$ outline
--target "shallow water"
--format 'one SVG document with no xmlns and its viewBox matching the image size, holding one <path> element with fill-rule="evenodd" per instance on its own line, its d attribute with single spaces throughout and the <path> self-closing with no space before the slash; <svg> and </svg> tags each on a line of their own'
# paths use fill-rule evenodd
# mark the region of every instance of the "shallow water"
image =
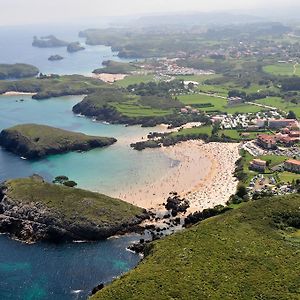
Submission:
<svg viewBox="0 0 300 300">
<path fill-rule="evenodd" d="M 54 126 L 73 131 L 77 131 L 93 135 L 112 136 L 123 141 L 103 149 L 97 149 L 83 153 L 73 152 L 65 154 L 49 156 L 43 160 L 33 161 L 24 160 L 0 148 L 0 181 L 11 178 L 28 176 L 37 173 L 50 180 L 59 175 L 65 175 L 76 181 L 80 187 L 108 194 L 116 194 L 116 190 L 132 184 L 139 185 L 163 175 L 166 169 L 171 166 L 172 162 L 168 157 L 159 151 L 148 151 L 138 152 L 131 149 L 128 142 L 124 142 L 125 138 L 141 137 L 147 133 L 150 129 L 138 127 L 127 127 L 120 125 L 113 125 L 105 124 L 74 115 L 71 110 L 73 105 L 80 101 L 83 97 L 63 97 L 37 101 L 28 96 L 0 96 L 0 130 L 17 124 L 34 123 Z"/>
<path fill-rule="evenodd" d="M 30 123 L 36 123 L 50 125 L 70 130 L 83 132 L 89 134 L 108 136 L 113 136 L 123 141 L 104 149 L 97 149 L 83 153 L 74 152 L 66 154 L 50 156 L 45 159 L 31 162 L 20 158 L 0 148 L 0 181 L 10 178 L 22 177 L 37 173 L 49 180 L 58 175 L 66 175 L 77 182 L 81 187 L 99 191 L 106 194 L 112 193 L 117 189 L 134 184 L 141 184 L 145 181 L 163 175 L 166 169 L 172 165 L 172 161 L 159 151 L 147 151 L 139 152 L 132 150 L 124 140 L 131 137 L 142 136 L 150 130 L 137 127 L 128 127 L 117 125 L 111 125 L 95 122 L 90 119 L 75 116 L 71 110 L 72 106 L 80 101 L 83 97 L 64 97 L 40 101 L 34 100 L 29 96 L 0 96 L 0 130 L 17 124 Z M 87 244 L 73 244 L 59 245 L 39 244 L 28 246 L 12 240 L 0 235 L 0 299 L 40 299 L 44 300 L 77 299 L 84 299 L 93 287 L 102 282 L 106 282 L 135 266 L 139 260 L 138 256 L 125 250 L 130 240 L 139 238 L 128 238 L 114 239 L 103 242 Z"/>
</svg>

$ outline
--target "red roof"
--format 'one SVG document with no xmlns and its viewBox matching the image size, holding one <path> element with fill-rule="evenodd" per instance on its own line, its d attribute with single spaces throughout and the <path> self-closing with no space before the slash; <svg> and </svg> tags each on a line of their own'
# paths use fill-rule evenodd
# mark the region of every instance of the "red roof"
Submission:
<svg viewBox="0 0 300 300">
<path fill-rule="evenodd" d="M 294 165 L 300 166 L 300 161 L 299 160 L 289 159 L 291 160 L 287 160 L 286 163 Z"/>
</svg>

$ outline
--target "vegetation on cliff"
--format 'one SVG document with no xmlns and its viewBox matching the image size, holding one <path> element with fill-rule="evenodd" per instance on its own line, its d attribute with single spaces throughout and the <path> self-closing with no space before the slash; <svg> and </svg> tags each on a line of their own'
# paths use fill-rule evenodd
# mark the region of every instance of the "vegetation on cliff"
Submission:
<svg viewBox="0 0 300 300">
<path fill-rule="evenodd" d="M 98 74 L 104 73 L 113 74 L 128 74 L 139 69 L 134 63 L 130 63 L 118 62 L 110 60 L 106 61 L 105 61 L 102 63 L 104 67 L 103 68 L 95 69 L 93 72 L 93 73 Z"/>
<path fill-rule="evenodd" d="M 38 75 L 39 71 L 39 69 L 32 65 L 17 63 L 15 64 L 0 64 L 0 80 L 7 79 L 15 79 L 31 77 Z"/>
<path fill-rule="evenodd" d="M 59 241 L 79 239 L 94 240 L 106 238 L 119 232 L 125 232 L 140 222 L 145 216 L 142 209 L 120 200 L 96 193 L 80 189 L 72 188 L 61 185 L 46 183 L 40 176 L 33 176 L 29 178 L 9 180 L 3 183 L 1 187 L 0 208 L 1 212 L 0 217 L 0 231 L 4 233 L 8 233 L 17 238 L 27 241 L 48 240 Z"/>
<path fill-rule="evenodd" d="M 265 199 L 244 204 L 240 208 L 229 211 L 222 215 L 205 220 L 188 229 L 159 241 L 153 243 L 151 252 L 138 267 L 121 277 L 92 297 L 93 300 L 146 299 L 163 299 L 253 299 L 258 297 L 262 299 L 298 299 L 300 294 L 300 285 L 299 274 L 300 264 L 298 255 L 299 249 L 300 211 L 300 194 Z"/>
<path fill-rule="evenodd" d="M 47 155 L 54 154 L 63 153 L 76 150 L 85 151 L 95 148 L 108 146 L 117 141 L 113 138 L 90 136 L 80 133 L 72 132 L 48 126 L 35 124 L 22 124 L 3 130 L 0 134 L 0 145 L 10 151 L 16 154 L 30 159 L 43 157 Z"/>
<path fill-rule="evenodd" d="M 0 94 L 10 91 L 19 92 L 24 92 L 37 93 L 32 97 L 35 99 L 44 99 L 68 95 L 81 95 L 88 94 L 105 85 L 103 81 L 96 79 L 79 75 L 66 75 L 62 76 L 56 75 L 46 76 L 42 75 L 37 78 L 21 80 L 17 81 L 4 81 L 0 82 Z"/>
</svg>

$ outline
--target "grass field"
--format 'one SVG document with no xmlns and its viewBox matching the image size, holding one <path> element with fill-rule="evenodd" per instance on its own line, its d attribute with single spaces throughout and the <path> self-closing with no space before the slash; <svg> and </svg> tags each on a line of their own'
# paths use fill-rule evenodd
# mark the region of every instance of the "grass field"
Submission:
<svg viewBox="0 0 300 300">
<path fill-rule="evenodd" d="M 287 171 L 280 173 L 278 175 L 281 181 L 287 183 L 292 183 L 293 179 L 294 180 L 300 179 L 300 175 L 298 174 L 293 173 L 289 172 L 285 172 Z"/>
<path fill-rule="evenodd" d="M 236 140 L 241 141 L 239 140 L 250 139 L 255 139 L 257 136 L 257 134 L 261 134 L 263 132 L 258 132 L 253 131 L 249 132 L 241 132 L 237 130 L 233 129 L 224 129 L 226 130 L 221 130 L 219 131 L 219 135 L 220 137 L 223 133 L 226 137 L 229 137 Z M 249 136 L 243 137 L 241 135 L 242 133 L 246 133 L 250 135 Z"/>
<path fill-rule="evenodd" d="M 154 243 L 149 255 L 136 268 L 115 281 L 93 297 L 92 300 L 119 300 L 123 299 L 140 300 L 150 300 L 187 299 L 191 300 L 208 299 L 299 299 L 300 293 L 300 279 L 299 275 L 300 265 L 299 255 L 300 247 L 298 232 L 299 228 L 292 227 L 289 218 L 300 220 L 299 208 L 300 200 L 300 195 L 289 195 L 280 197 L 262 199 L 258 201 L 247 203 L 222 215 L 208 219 L 190 228 Z"/>
<path fill-rule="evenodd" d="M 153 74 L 151 75 L 130 75 L 126 77 L 122 80 L 116 82 L 115 84 L 121 87 L 126 87 L 133 84 L 138 84 L 144 82 L 144 83 L 153 81 L 154 80 L 154 76 Z"/>
<path fill-rule="evenodd" d="M 172 110 L 164 110 L 156 109 L 149 107 L 143 106 L 129 102 L 129 103 L 124 102 L 126 103 L 112 103 L 111 105 L 115 107 L 122 115 L 130 117 L 152 117 L 163 116 L 172 114 Z"/>
<path fill-rule="evenodd" d="M 220 77 L 221 76 L 217 74 L 214 74 L 210 75 L 190 75 L 182 76 L 184 75 L 175 76 L 175 78 L 179 80 L 190 81 L 194 81 L 200 83 L 200 84 L 209 79 L 212 79 Z"/>
<path fill-rule="evenodd" d="M 285 156 L 271 155 L 266 155 L 259 157 L 261 160 L 267 161 L 270 161 L 270 166 L 271 168 L 278 165 L 283 163 L 284 162 L 289 159 L 289 158 Z"/>
<path fill-rule="evenodd" d="M 179 100 L 186 105 L 193 105 L 210 104 L 213 106 L 209 106 L 201 108 L 200 109 L 208 112 L 213 111 L 219 111 L 223 109 L 227 104 L 227 100 L 225 99 L 220 98 L 211 96 L 197 94 L 194 94 L 190 95 L 182 95 L 178 97 Z"/>
<path fill-rule="evenodd" d="M 278 108 L 278 109 L 286 112 L 293 111 L 294 111 L 298 118 L 299 117 L 300 119 L 300 106 L 296 104 L 289 102 L 285 101 L 282 99 L 278 97 L 268 97 L 268 98 L 257 100 L 256 103 L 257 103 L 274 107 Z"/>
<path fill-rule="evenodd" d="M 198 105 L 211 104 L 211 106 L 209 105 L 203 107 L 199 107 L 199 110 L 207 112 L 212 112 L 217 111 L 222 112 L 226 112 L 230 114 L 241 113 L 255 113 L 264 110 L 263 108 L 254 105 L 248 104 L 244 104 L 232 106 L 227 106 L 227 99 L 212 96 L 197 94 L 193 94 L 189 95 L 182 95 L 178 97 L 179 100 L 186 105 L 191 105 L 191 106 L 195 105 L 195 107 Z"/>
<path fill-rule="evenodd" d="M 293 63 L 277 63 L 279 64 L 275 64 L 266 66 L 263 68 L 264 72 L 274 75 L 288 76 L 292 76 L 297 75 L 295 76 L 300 76 L 300 69 L 299 65 L 296 65 L 295 68 Z"/>
</svg>

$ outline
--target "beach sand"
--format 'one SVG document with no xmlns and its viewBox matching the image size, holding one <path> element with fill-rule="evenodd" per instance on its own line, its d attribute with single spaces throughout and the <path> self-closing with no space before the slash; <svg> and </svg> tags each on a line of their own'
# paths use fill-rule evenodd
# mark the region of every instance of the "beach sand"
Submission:
<svg viewBox="0 0 300 300">
<path fill-rule="evenodd" d="M 9 92 L 5 92 L 5 93 L 1 95 L 8 96 L 16 96 L 21 95 L 19 96 L 24 95 L 35 95 L 35 93 L 18 92 L 12 91 L 7 91 Z"/>
<path fill-rule="evenodd" d="M 114 83 L 115 81 L 122 80 L 128 75 L 124 74 L 111 74 L 105 73 L 102 73 L 98 74 L 93 74 L 91 77 L 99 79 L 107 83 Z"/>
<path fill-rule="evenodd" d="M 153 149 L 148 151 L 162 151 L 174 161 L 178 162 L 167 170 L 163 177 L 155 181 L 147 182 L 142 186 L 129 186 L 124 190 L 116 192 L 114 196 L 144 208 L 158 210 L 163 209 L 162 205 L 166 200 L 172 191 L 176 192 L 190 201 L 191 206 L 189 212 L 205 209 L 220 204 L 225 204 L 231 195 L 235 193 L 237 185 L 237 181 L 233 175 L 236 160 L 239 158 L 238 144 L 212 143 L 206 144 L 201 141 L 188 141 L 173 146 L 160 149 Z"/>
</svg>

